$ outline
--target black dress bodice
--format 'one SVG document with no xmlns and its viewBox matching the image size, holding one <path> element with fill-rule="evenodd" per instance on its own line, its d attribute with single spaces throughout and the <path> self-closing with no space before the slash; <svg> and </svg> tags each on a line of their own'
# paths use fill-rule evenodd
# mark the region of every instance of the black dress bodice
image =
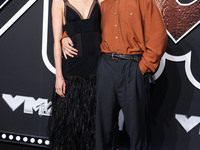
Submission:
<svg viewBox="0 0 200 150">
<path fill-rule="evenodd" d="M 72 58 L 68 56 L 68 60 L 63 57 L 62 58 L 62 64 L 63 76 L 65 77 L 71 75 L 87 75 L 94 74 L 96 73 L 96 69 L 98 58 L 100 51 L 101 36 L 100 21 L 101 18 L 100 13 L 100 7 L 97 1 L 98 0 L 94 0 L 94 1 L 91 7 L 87 18 L 83 20 L 83 18 L 76 8 L 71 5 L 68 1 L 65 1 L 65 17 L 66 23 L 63 27 L 63 30 L 67 32 L 68 36 L 70 37 L 73 42 L 74 46 L 78 51 L 78 55 L 73 58 Z"/>
</svg>

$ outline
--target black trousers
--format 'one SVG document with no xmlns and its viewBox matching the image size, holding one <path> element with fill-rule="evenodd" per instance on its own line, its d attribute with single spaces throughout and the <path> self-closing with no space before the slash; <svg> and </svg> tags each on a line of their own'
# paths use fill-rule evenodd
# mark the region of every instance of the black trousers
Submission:
<svg viewBox="0 0 200 150">
<path fill-rule="evenodd" d="M 117 122 L 119 108 L 121 108 L 124 114 L 125 124 L 126 129 L 128 134 L 130 138 L 130 150 L 147 150 L 147 105 L 149 97 L 149 83 L 145 80 L 145 76 L 141 72 L 138 66 L 138 63 L 133 60 L 129 60 L 113 59 L 103 54 L 100 58 L 97 69 L 97 88 L 96 98 L 97 102 L 96 115 L 96 150 L 111 150 L 113 141 L 113 129 Z"/>
</svg>

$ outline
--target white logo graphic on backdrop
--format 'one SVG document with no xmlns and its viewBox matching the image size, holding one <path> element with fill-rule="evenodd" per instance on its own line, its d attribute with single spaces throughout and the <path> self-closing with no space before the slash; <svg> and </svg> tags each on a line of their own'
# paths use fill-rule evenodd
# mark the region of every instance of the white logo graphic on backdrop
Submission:
<svg viewBox="0 0 200 150">
<path fill-rule="evenodd" d="M 160 65 L 157 71 L 154 76 L 155 79 L 158 79 L 160 75 L 161 75 L 164 70 L 166 62 L 166 60 L 172 61 L 175 62 L 180 62 L 185 61 L 185 71 L 187 76 L 189 80 L 196 88 L 200 89 L 200 82 L 197 81 L 194 77 L 191 70 L 191 54 L 192 52 L 191 51 L 186 54 L 181 56 L 174 56 L 167 53 L 164 54 L 161 60 Z"/>
<path fill-rule="evenodd" d="M 43 9 L 43 34 L 42 41 L 43 39 L 42 44 L 42 56 L 44 63 L 49 70 L 53 73 L 55 74 L 55 68 L 50 62 L 48 58 L 47 51 L 47 47 L 48 31 L 48 24 L 49 8 L 49 2 L 48 0 L 44 0 Z"/>
<path fill-rule="evenodd" d="M 182 3 L 178 1 L 180 0 L 176 0 L 177 3 L 182 6 L 188 6 L 193 4 L 199 0 L 194 0 L 188 3 Z"/>
<path fill-rule="evenodd" d="M 176 114 L 175 117 L 180 124 L 185 130 L 187 133 L 190 131 L 199 124 L 200 124 L 200 117 L 198 116 L 192 116 L 188 118 L 186 115 Z"/>
<path fill-rule="evenodd" d="M 180 62 L 184 61 L 185 63 L 185 71 L 187 76 L 189 80 L 196 88 L 200 89 L 200 82 L 197 81 L 194 77 L 191 70 L 191 55 L 192 51 L 191 51 L 186 54 L 181 56 L 177 56 L 171 55 L 166 52 L 162 58 L 158 69 L 154 76 L 155 81 L 157 79 L 158 79 L 164 70 L 166 62 L 166 60 L 172 61 L 175 62 Z M 184 34 L 177 40 L 174 39 L 170 32 L 167 31 L 167 32 L 169 36 L 174 42 L 175 43 L 177 43 L 182 39 L 189 33 L 198 25 L 199 25 L 200 21 L 199 21 Z M 199 0 L 194 0 L 190 2 L 184 4 L 182 3 L 178 0 L 175 1 L 181 6 L 188 6 L 193 4 Z"/>
<path fill-rule="evenodd" d="M 23 14 L 37 1 L 35 0 L 29 0 L 15 15 L 0 29 L 0 36 L 10 28 Z"/>
<path fill-rule="evenodd" d="M 4 2 L 0 5 L 0 9 L 4 7 L 3 6 L 10 0 L 4 0 L 1 2 Z"/>
<path fill-rule="evenodd" d="M 3 99 L 8 105 L 11 109 L 13 111 L 14 111 L 18 108 L 23 104 L 24 104 L 24 113 L 29 114 L 33 114 L 33 113 L 38 111 L 38 115 L 43 116 L 50 116 L 51 108 L 49 108 L 51 104 L 52 103 L 47 101 L 49 100 L 47 99 L 38 98 L 37 100 L 32 97 L 23 96 L 17 95 L 14 97 L 12 95 L 8 94 L 2 94 L 2 97 Z"/>
</svg>

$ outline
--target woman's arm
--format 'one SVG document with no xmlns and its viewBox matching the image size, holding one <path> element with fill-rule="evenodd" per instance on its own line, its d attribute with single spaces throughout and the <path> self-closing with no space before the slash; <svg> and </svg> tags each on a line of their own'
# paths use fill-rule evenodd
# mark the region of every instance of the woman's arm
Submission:
<svg viewBox="0 0 200 150">
<path fill-rule="evenodd" d="M 53 27 L 54 45 L 54 56 L 56 71 L 56 81 L 55 86 L 57 94 L 58 94 L 62 97 L 66 97 L 64 96 L 65 92 L 65 84 L 62 72 L 62 53 L 60 40 L 62 36 L 63 17 L 63 12 L 64 4 L 63 0 L 53 0 L 52 7 L 52 23 Z"/>
</svg>

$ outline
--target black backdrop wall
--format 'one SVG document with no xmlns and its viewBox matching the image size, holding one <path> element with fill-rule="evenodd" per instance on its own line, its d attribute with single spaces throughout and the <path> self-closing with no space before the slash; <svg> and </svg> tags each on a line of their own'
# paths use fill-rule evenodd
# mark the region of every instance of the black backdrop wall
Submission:
<svg viewBox="0 0 200 150">
<path fill-rule="evenodd" d="M 47 122 L 50 111 L 48 107 L 50 104 L 49 97 L 50 99 L 53 88 L 54 74 L 49 70 L 45 64 L 53 64 L 53 42 L 51 26 L 51 17 L 50 13 L 51 7 L 51 1 L 45 0 L 10 0 L 0 9 L 0 52 L 1 50 L 0 59 L 0 103 L 0 129 L 2 132 L 0 139 L 4 141 L 21 143 L 34 145 L 42 147 L 48 145 L 48 141 L 46 141 L 46 132 Z M 10 140 L 9 134 L 4 134 L 2 133 L 12 132 L 13 138 L 14 139 Z M 16 136 L 20 136 L 20 140 L 16 141 Z M 33 138 L 31 143 L 31 138 Z"/>
<path fill-rule="evenodd" d="M 38 149 L 48 146 L 48 141 L 46 135 L 46 130 L 48 118 L 50 111 L 48 107 L 51 103 L 49 100 L 53 87 L 54 79 L 53 46 L 53 42 L 51 22 L 51 4 L 52 0 L 1 0 L 0 3 L 0 121 L 0 142 L 0 150 L 8 149 Z M 151 86 L 151 99 L 150 103 L 151 125 L 151 137 L 150 144 L 151 150 L 198 150 L 200 147 L 200 125 L 200 71 L 199 67 L 200 61 L 200 0 L 156 0 L 164 19 L 169 37 L 167 50 L 161 61 L 160 65 L 154 76 L 156 80 L 156 84 Z M 28 145 L 25 147 L 18 145 L 7 145 L 6 142 Z M 35 146 L 39 148 L 31 147 Z"/>
</svg>

